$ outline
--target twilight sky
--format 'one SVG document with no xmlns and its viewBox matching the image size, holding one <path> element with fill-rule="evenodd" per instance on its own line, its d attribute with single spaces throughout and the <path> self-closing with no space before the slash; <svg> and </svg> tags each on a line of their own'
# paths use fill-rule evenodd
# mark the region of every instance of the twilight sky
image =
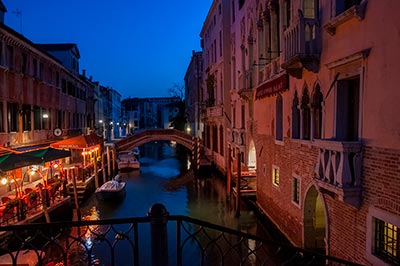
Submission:
<svg viewBox="0 0 400 266">
<path fill-rule="evenodd" d="M 212 0 L 174 0 L 170 1 L 160 0 L 143 1 L 125 0 L 2 0 L 8 11 L 5 16 L 5 24 L 26 37 L 35 43 L 77 43 L 81 55 L 80 64 L 80 70 L 86 69 L 87 76 L 93 76 L 93 80 L 98 81 L 104 86 L 110 86 L 116 90 L 122 95 L 122 99 L 129 97 L 169 97 L 168 89 L 176 83 L 183 87 L 185 74 L 192 55 L 192 50 L 200 51 L 200 32 L 208 11 L 212 4 Z"/>
</svg>

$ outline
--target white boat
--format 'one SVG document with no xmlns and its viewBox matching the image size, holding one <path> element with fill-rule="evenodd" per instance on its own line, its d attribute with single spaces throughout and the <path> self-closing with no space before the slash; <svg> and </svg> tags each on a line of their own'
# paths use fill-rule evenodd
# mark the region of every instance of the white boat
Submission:
<svg viewBox="0 0 400 266">
<path fill-rule="evenodd" d="M 109 180 L 111 181 L 108 181 L 98 188 L 95 190 L 96 195 L 103 199 L 103 200 L 116 199 L 123 197 L 125 194 L 125 190 L 126 182 L 114 180 Z"/>
<path fill-rule="evenodd" d="M 130 151 L 123 151 L 119 152 L 117 160 L 118 168 L 120 170 L 131 170 L 138 169 L 140 168 L 140 164 L 135 155 L 134 152 Z"/>
</svg>

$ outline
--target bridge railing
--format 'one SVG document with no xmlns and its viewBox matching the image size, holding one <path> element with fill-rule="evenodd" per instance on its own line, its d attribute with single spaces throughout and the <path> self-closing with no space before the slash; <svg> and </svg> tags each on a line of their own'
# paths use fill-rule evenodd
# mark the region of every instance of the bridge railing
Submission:
<svg viewBox="0 0 400 266">
<path fill-rule="evenodd" d="M 30 265 L 82 265 L 189 265 L 322 265 L 360 265 L 351 262 L 271 241 L 256 236 L 185 216 L 170 215 L 162 204 L 154 204 L 150 210 L 147 217 L 129 218 L 106 220 L 79 221 L 43 224 L 29 224 L 0 227 L 0 231 L 2 242 L 0 248 L 0 262 L 8 261 L 9 265 L 19 265 L 25 263 L 29 255 Z M 175 231 L 175 235 L 167 235 L 170 231 Z"/>
<path fill-rule="evenodd" d="M 193 138 L 192 136 L 181 131 L 173 129 L 152 129 L 150 130 L 145 130 L 131 136 L 129 136 L 114 143 L 117 150 L 129 149 L 135 146 L 139 146 L 147 142 L 157 140 L 175 140 L 181 144 L 189 148 L 192 146 Z"/>
</svg>

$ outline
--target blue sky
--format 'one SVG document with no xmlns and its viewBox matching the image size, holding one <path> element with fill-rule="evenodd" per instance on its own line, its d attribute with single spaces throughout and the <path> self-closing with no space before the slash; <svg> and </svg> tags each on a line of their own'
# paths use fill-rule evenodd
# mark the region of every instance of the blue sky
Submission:
<svg viewBox="0 0 400 266">
<path fill-rule="evenodd" d="M 170 1 L 160 0 L 144 1 L 122 0 L 2 0 L 8 11 L 5 17 L 5 24 L 22 34 L 35 43 L 77 43 L 81 54 L 80 69 L 86 69 L 87 76 L 91 76 L 105 86 L 109 86 L 121 93 L 122 98 L 133 97 L 161 97 L 170 96 L 168 90 L 176 83 L 183 87 L 185 74 L 192 55 L 192 50 L 200 51 L 200 31 L 213 0 L 174 0 Z M 21 11 L 21 16 L 17 16 L 16 11 Z"/>
</svg>

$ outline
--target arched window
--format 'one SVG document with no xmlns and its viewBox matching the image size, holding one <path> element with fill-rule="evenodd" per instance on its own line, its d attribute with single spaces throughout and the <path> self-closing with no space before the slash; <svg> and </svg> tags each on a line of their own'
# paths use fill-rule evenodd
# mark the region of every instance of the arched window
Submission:
<svg viewBox="0 0 400 266">
<path fill-rule="evenodd" d="M 304 0 L 303 5 L 303 13 L 305 18 L 308 18 L 313 19 L 318 18 L 319 0 Z"/>
<path fill-rule="evenodd" d="M 219 129 L 220 146 L 220 155 L 223 156 L 224 156 L 224 130 L 222 124 Z"/>
<path fill-rule="evenodd" d="M 213 125 L 212 128 L 212 150 L 216 152 L 218 152 L 218 129 L 216 125 Z"/>
<path fill-rule="evenodd" d="M 299 101 L 297 93 L 297 91 L 295 91 L 294 97 L 292 105 L 292 138 L 295 139 L 299 139 L 300 137 L 300 118 Z"/>
<path fill-rule="evenodd" d="M 301 111 L 302 121 L 301 125 L 302 129 L 302 134 L 301 138 L 306 140 L 310 140 L 310 137 L 311 115 L 309 103 L 310 103 L 309 98 L 308 90 L 309 89 L 305 88 L 304 89 L 301 101 Z"/>
<path fill-rule="evenodd" d="M 322 108 L 323 96 L 320 90 L 320 86 L 318 84 L 315 89 L 314 93 L 312 97 L 312 106 L 311 104 L 312 110 L 312 117 L 313 139 L 320 139 L 322 135 Z"/>
<path fill-rule="evenodd" d="M 278 94 L 276 100 L 276 130 L 275 134 L 276 136 L 276 140 L 278 140 L 282 141 L 283 139 L 283 102 L 281 94 Z"/>
</svg>

